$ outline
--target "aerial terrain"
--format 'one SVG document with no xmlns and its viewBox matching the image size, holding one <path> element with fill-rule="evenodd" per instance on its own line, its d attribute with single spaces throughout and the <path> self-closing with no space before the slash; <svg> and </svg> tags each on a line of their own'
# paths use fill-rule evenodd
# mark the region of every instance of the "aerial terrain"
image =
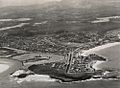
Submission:
<svg viewBox="0 0 120 88">
<path fill-rule="evenodd" d="M 0 70 L 0 88 L 81 88 L 93 88 L 97 85 L 97 88 L 119 88 L 120 84 L 120 50 L 120 4 L 119 0 L 114 1 L 112 0 L 78 0 L 62 0 L 60 1 L 52 1 L 47 3 L 31 5 L 17 6 L 8 6 L 0 7 Z"/>
</svg>

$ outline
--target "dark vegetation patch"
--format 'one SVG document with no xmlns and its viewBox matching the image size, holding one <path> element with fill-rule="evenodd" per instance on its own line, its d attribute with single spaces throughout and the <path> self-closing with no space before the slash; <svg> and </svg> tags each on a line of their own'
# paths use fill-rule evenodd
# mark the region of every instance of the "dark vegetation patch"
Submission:
<svg viewBox="0 0 120 88">
<path fill-rule="evenodd" d="M 76 81 L 81 80 L 85 80 L 91 78 L 92 74 L 86 73 L 82 73 L 77 75 L 77 77 L 74 73 L 74 75 L 70 74 L 67 74 L 64 69 L 65 68 L 61 69 L 59 68 L 55 68 L 51 66 L 50 65 L 52 64 L 47 64 L 45 65 L 33 65 L 29 67 L 29 71 L 30 70 L 37 74 L 41 74 L 50 75 L 51 78 L 54 78 L 59 79 L 64 82 Z"/>
</svg>

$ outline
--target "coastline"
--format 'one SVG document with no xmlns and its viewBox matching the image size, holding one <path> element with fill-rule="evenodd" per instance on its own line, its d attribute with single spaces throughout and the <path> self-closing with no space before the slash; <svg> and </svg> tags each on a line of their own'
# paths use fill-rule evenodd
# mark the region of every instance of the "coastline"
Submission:
<svg viewBox="0 0 120 88">
<path fill-rule="evenodd" d="M 38 81 L 51 82 L 55 82 L 56 80 L 57 79 L 53 79 L 48 75 L 38 75 L 34 74 L 36 75 L 32 75 L 25 77 L 27 78 L 21 79 L 17 79 L 18 83 L 20 83 L 24 81 L 29 81 L 27 82 L 32 81 Z M 89 55 L 91 53 L 96 53 L 94 52 L 98 51 L 102 49 L 105 49 L 116 45 L 120 45 L 120 42 L 116 42 L 114 43 L 110 43 L 96 47 L 88 50 L 84 52 L 83 51 L 83 55 L 87 55 L 88 54 Z M 98 66 L 104 62 L 106 61 L 100 61 L 98 60 L 94 62 L 93 63 L 92 67 L 96 70 L 100 70 Z M 9 65 L 10 64 L 6 62 L 6 63 L 3 62 L 4 65 L 5 64 L 9 64 L 8 65 L 9 66 Z M 7 66 L 5 70 L 2 71 L 6 71 L 9 67 L 8 68 Z M 1 66 L 1 68 L 2 68 L 2 67 Z M 1 73 L 1 72 L 0 71 L 0 73 Z M 1 63 L 2 63 L 2 62 L 1 62 Z"/>
<path fill-rule="evenodd" d="M 88 49 L 90 50 L 86 50 L 80 55 L 87 56 L 90 54 L 95 54 L 100 55 L 97 53 L 96 52 L 100 50 L 105 49 L 118 45 L 120 45 L 120 42 L 115 42 L 113 43 L 109 43 L 104 45 L 98 46 L 94 48 Z M 107 62 L 106 61 L 102 61 L 96 60 L 97 61 L 93 62 L 92 67 L 93 68 L 96 70 L 100 70 L 99 66 L 103 63 Z M 104 55 L 103 57 L 105 57 Z M 106 56 L 106 58 L 107 58 L 107 57 Z"/>
<path fill-rule="evenodd" d="M 9 65 L 1 63 L 0 64 L 0 73 L 2 73 L 9 69 Z"/>
<path fill-rule="evenodd" d="M 6 58 L 0 58 L 0 78 L 5 78 L 9 77 L 10 74 L 19 69 L 24 65 L 21 64 L 23 63 L 17 60 L 10 59 Z"/>
<path fill-rule="evenodd" d="M 98 46 L 94 48 L 88 50 L 82 53 L 85 55 L 88 55 L 93 52 L 100 51 L 98 50 L 104 49 L 118 45 L 120 45 L 120 42 L 116 42 L 114 43 L 109 43 L 104 45 Z M 102 70 L 99 68 L 99 64 L 100 65 L 105 62 L 107 61 L 101 61 L 97 60 L 91 63 L 92 64 L 92 68 L 96 70 Z M 43 75 L 42 75 L 43 77 L 45 76 Z M 104 56 L 103 55 L 103 57 L 104 57 Z"/>
<path fill-rule="evenodd" d="M 17 83 L 21 84 L 19 83 L 26 82 L 57 82 L 58 80 L 59 79 L 52 78 L 48 75 L 44 75 L 40 74 L 42 75 L 36 74 L 32 75 L 28 75 L 27 77 L 23 78 L 13 78 L 13 81 L 14 79 Z"/>
<path fill-rule="evenodd" d="M 100 65 L 105 62 L 107 61 L 95 61 L 95 63 L 93 63 L 92 68 L 96 70 L 102 70 L 99 68 L 99 64 Z"/>
<path fill-rule="evenodd" d="M 86 56 L 90 54 L 95 54 L 95 52 L 96 52 L 103 49 L 112 47 L 113 46 L 120 45 L 120 42 L 115 42 L 113 43 L 109 43 L 104 45 L 98 46 L 94 48 L 88 49 L 90 50 L 86 50 L 80 55 Z"/>
</svg>

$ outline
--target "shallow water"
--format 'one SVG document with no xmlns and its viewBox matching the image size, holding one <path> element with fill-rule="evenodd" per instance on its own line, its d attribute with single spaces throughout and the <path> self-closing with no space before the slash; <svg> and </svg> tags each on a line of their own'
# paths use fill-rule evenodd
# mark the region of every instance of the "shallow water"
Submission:
<svg viewBox="0 0 120 88">
<path fill-rule="evenodd" d="M 120 88 L 120 80 L 98 80 L 96 81 L 91 81 L 83 82 L 79 82 L 65 83 L 50 82 L 46 83 L 48 82 L 25 82 L 21 84 L 23 88 Z"/>
<path fill-rule="evenodd" d="M 119 70 L 120 68 L 120 43 L 112 43 L 108 44 L 98 47 L 88 50 L 85 54 L 89 55 L 87 54 L 93 54 L 94 53 L 100 55 L 101 55 L 107 58 L 107 61 L 104 62 L 99 64 L 100 65 L 97 65 L 98 68 L 103 69 L 108 69 L 112 70 L 115 69 Z"/>
</svg>

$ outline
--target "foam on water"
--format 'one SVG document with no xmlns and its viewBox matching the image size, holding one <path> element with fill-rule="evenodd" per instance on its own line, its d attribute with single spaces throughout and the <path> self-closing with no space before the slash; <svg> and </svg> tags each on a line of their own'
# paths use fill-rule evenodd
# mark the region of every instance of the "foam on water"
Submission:
<svg viewBox="0 0 120 88">
<path fill-rule="evenodd" d="M 38 82 L 56 82 L 57 80 L 58 79 L 53 79 L 48 75 L 43 75 L 33 74 L 35 75 L 30 75 L 24 78 L 16 78 L 14 79 L 18 82 L 16 83 L 21 83 L 26 81 L 27 82 L 33 82 L 31 81 Z"/>
<path fill-rule="evenodd" d="M 17 83 L 21 83 L 25 81 L 28 82 L 33 82 L 31 81 L 39 82 L 37 81 L 46 82 L 54 82 L 58 80 L 56 79 L 51 78 L 49 75 L 45 75 L 33 74 L 29 74 L 32 73 L 31 71 L 19 70 L 15 72 L 11 75 L 12 78 L 17 81 Z M 20 76 L 21 74 L 25 74 L 29 75 L 23 78 L 18 78 L 19 74 Z"/>
</svg>

